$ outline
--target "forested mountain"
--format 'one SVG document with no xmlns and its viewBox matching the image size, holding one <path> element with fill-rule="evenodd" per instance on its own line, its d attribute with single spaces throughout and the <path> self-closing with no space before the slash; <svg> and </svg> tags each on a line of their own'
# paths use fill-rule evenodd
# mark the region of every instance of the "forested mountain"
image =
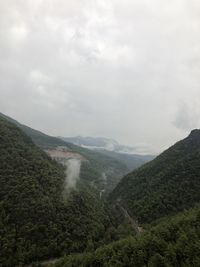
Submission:
<svg viewBox="0 0 200 267">
<path fill-rule="evenodd" d="M 130 154 L 120 153 L 112 151 L 104 150 L 95 150 L 98 151 L 98 152 L 116 159 L 125 164 L 129 170 L 130 171 L 131 171 L 154 159 L 155 157 L 156 156 L 150 155 L 146 155 Z"/>
<path fill-rule="evenodd" d="M 38 139 L 45 138 L 47 146 L 39 145 L 44 149 L 54 149 L 60 146 L 55 139 L 31 129 L 28 137 L 23 128 L 17 122 L 13 123 L 4 116 L 0 116 L 0 266 L 4 267 L 24 266 L 34 262 L 33 266 L 42 266 L 38 262 L 48 259 L 66 256 L 55 263 L 55 267 L 91 267 L 95 266 L 104 267 L 130 267 L 135 266 L 142 267 L 199 266 L 200 258 L 200 203 L 200 130 L 195 130 L 185 139 L 177 143 L 152 161 L 125 176 L 108 198 L 110 206 L 99 196 L 99 189 L 94 185 L 95 178 L 106 170 L 114 168 L 110 181 L 114 178 L 114 172 L 119 170 L 117 166 L 118 162 L 107 156 L 69 144 L 61 145 L 71 152 L 80 154 L 85 159 L 86 166 L 82 170 L 82 176 L 75 190 L 68 191 L 66 187 L 66 168 L 49 157 L 39 146 Z M 98 154 L 98 159 L 94 157 Z"/>
<path fill-rule="evenodd" d="M 4 118 L 5 119 L 18 126 L 24 133 L 30 137 L 35 144 L 43 149 L 55 147 L 60 146 L 67 146 L 67 143 L 60 139 L 55 137 L 49 136 L 39 131 L 33 129 L 27 126 L 22 124 L 15 120 L 7 116 L 2 113 L 0 113 L 0 117 Z"/>
<path fill-rule="evenodd" d="M 41 259 L 56 257 L 65 253 L 77 252 L 81 252 L 92 247 L 95 248 L 104 242 L 105 235 L 107 235 L 106 240 L 109 241 L 109 228 L 113 226 L 106 207 L 96 195 L 95 191 L 88 187 L 80 186 L 78 191 L 73 191 L 66 198 L 65 186 L 64 182 L 65 178 L 64 168 L 49 157 L 41 149 L 34 145 L 30 137 L 26 136 L 18 127 L 4 119 L 0 117 L 0 266 L 14 267 L 23 265 L 27 263 Z"/>
<path fill-rule="evenodd" d="M 142 232 L 137 236 L 124 239 L 99 248 L 93 252 L 67 256 L 54 265 L 57 267 L 76 267 L 80 266 L 85 267 L 91 267 L 95 266 L 104 267 L 130 267 L 134 266 L 141 267 L 147 266 L 152 267 L 167 267 L 178 266 L 182 267 L 191 266 L 197 267 L 200 266 L 200 187 L 200 130 L 194 130 L 187 138 L 177 143 L 152 161 L 146 164 L 123 178 L 119 184 L 114 190 L 109 197 L 112 205 L 119 207 L 125 211 L 126 215 L 132 218 L 133 223 L 137 224 L 138 222 L 143 224 Z"/>
<path fill-rule="evenodd" d="M 1 113 L 0 112 L 0 117 L 4 118 L 8 120 L 16 125 L 26 134 L 31 138 L 33 142 L 43 150 L 50 149 L 54 150 L 58 147 L 62 147 L 69 152 L 78 153 L 87 159 L 87 160 L 82 163 L 81 168 L 80 178 L 90 184 L 91 182 L 97 189 L 106 191 L 111 191 L 119 181 L 129 170 L 125 163 L 117 159 L 110 156 L 106 155 L 80 147 L 55 137 L 49 136 L 39 131 L 33 129 L 24 125 L 9 117 Z"/>
<path fill-rule="evenodd" d="M 170 214 L 174 214 L 179 211 L 193 207 L 194 204 L 200 202 L 200 130 L 194 130 L 187 138 L 177 143 L 152 161 L 146 164 L 124 177 L 111 194 L 110 199 L 114 202 L 118 201 L 125 207 L 126 207 L 132 216 L 138 219 L 140 223 L 147 223 L 166 215 Z"/>
<path fill-rule="evenodd" d="M 129 147 L 121 145 L 115 140 L 106 138 L 94 137 L 84 137 L 78 136 L 76 137 L 59 137 L 63 140 L 67 142 L 70 142 L 79 146 L 84 147 L 115 159 L 125 164 L 129 171 L 131 171 L 139 167 L 145 163 L 156 157 L 152 155 L 144 155 L 136 154 L 136 152 L 137 148 Z"/>
<path fill-rule="evenodd" d="M 172 267 L 176 266 L 189 267 L 193 266 L 198 267 L 200 266 L 200 207 L 198 206 L 188 211 L 181 213 L 171 218 L 165 219 L 138 238 L 132 237 L 118 241 L 102 247 L 93 252 L 68 256 L 64 258 L 55 265 L 55 267 L 92 267 L 96 266 L 101 267 L 142 267 L 146 266 L 151 267 Z"/>
</svg>

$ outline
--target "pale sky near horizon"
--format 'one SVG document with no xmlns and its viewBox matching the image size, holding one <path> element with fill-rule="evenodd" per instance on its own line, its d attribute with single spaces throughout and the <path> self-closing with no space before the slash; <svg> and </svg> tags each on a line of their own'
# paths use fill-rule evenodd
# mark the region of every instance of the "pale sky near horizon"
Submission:
<svg viewBox="0 0 200 267">
<path fill-rule="evenodd" d="M 57 136 L 100 136 L 113 138 L 123 144 L 141 147 L 145 153 L 158 153 L 180 139 L 184 138 L 194 128 L 200 128 L 200 0 L 192 0 L 93 0 L 0 0 L 0 111 L 12 117 L 25 124 L 49 134 Z"/>
</svg>

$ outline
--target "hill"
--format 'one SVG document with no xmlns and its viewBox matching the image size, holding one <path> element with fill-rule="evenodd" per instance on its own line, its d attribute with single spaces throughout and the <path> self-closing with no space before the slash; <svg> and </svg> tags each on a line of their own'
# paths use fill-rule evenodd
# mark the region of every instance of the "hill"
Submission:
<svg viewBox="0 0 200 267">
<path fill-rule="evenodd" d="M 54 267 L 92 267 L 96 266 L 101 267 L 134 267 L 132 266 L 142 267 L 146 266 L 153 267 L 161 267 L 178 266 L 182 267 L 189 266 L 193 266 L 197 267 L 200 266 L 200 254 L 199 250 L 200 242 L 200 207 L 198 206 L 188 211 L 178 214 L 172 218 L 168 218 L 162 221 L 145 233 L 139 238 L 135 238 L 131 237 L 126 239 L 121 240 L 99 248 L 95 251 L 91 253 L 87 253 L 68 256 L 59 261 Z"/>
<path fill-rule="evenodd" d="M 103 150 L 94 150 L 98 152 L 108 156 L 114 158 L 119 161 L 125 164 L 127 167 L 129 171 L 133 171 L 135 169 L 152 160 L 156 157 L 152 155 L 144 155 L 132 154 L 120 153 L 112 151 L 105 150 L 101 149 Z"/>
<path fill-rule="evenodd" d="M 5 119 L 16 125 L 28 136 L 29 136 L 36 145 L 43 149 L 52 148 L 52 147 L 54 148 L 58 146 L 67 146 L 67 143 L 62 140 L 58 138 L 47 135 L 39 131 L 33 129 L 27 126 L 22 124 L 15 120 L 7 116 L 2 113 L 0 113 L 0 117 Z"/>
<path fill-rule="evenodd" d="M 37 261 L 75 252 L 81 252 L 92 247 L 95 248 L 104 242 L 105 235 L 107 235 L 106 240 L 109 240 L 109 234 L 106 234 L 112 226 L 112 222 L 107 208 L 104 203 L 100 201 L 94 189 L 80 184 L 78 191 L 73 191 L 68 195 L 66 195 L 65 186 L 65 171 L 64 167 L 53 160 L 44 152 L 32 142 L 31 138 L 26 135 L 20 128 L 5 119 L 0 118 L 0 266 L 11 267 L 18 266 L 22 266 L 33 261 Z"/>
<path fill-rule="evenodd" d="M 126 208 L 132 216 L 138 219 L 140 223 L 148 223 L 161 217 L 170 214 L 174 214 L 185 209 L 193 207 L 195 203 L 200 202 L 200 139 L 200 130 L 194 130 L 188 137 L 174 145 L 152 161 L 146 164 L 124 177 L 111 194 L 110 198 L 113 203 L 118 202 Z"/>
<path fill-rule="evenodd" d="M 106 193 L 112 190 L 123 176 L 128 173 L 128 169 L 126 165 L 121 161 L 108 155 L 104 155 L 100 153 L 86 149 L 62 140 L 58 138 L 47 135 L 39 131 L 33 129 L 25 125 L 21 124 L 15 120 L 1 113 L 0 112 L 0 117 L 5 119 L 16 125 L 27 135 L 31 138 L 33 142 L 43 150 L 50 150 L 54 151 L 61 148 L 68 152 L 72 152 L 76 154 L 78 153 L 87 160 L 82 162 L 81 167 L 80 178 L 87 183 L 91 185 L 91 184 L 97 189 Z"/>
<path fill-rule="evenodd" d="M 144 155 L 136 154 L 137 148 L 120 145 L 116 140 L 106 138 L 98 137 L 86 137 L 78 136 L 76 137 L 59 137 L 63 140 L 67 142 L 70 142 L 76 145 L 98 152 L 102 154 L 110 157 L 116 159 L 116 160 L 125 164 L 129 171 L 131 171 L 139 167 L 145 163 L 156 157 L 152 155 Z"/>
</svg>

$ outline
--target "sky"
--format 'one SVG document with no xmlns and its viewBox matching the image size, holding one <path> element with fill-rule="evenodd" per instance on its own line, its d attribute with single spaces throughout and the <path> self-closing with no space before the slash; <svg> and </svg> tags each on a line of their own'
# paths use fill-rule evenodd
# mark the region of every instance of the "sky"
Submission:
<svg viewBox="0 0 200 267">
<path fill-rule="evenodd" d="M 115 139 L 121 143 L 144 149 L 144 153 L 159 153 L 180 139 L 184 138 L 193 128 L 200 128 L 200 0 L 192 0 L 67 0 L 0 0 L 0 111 L 27 125 L 51 135 L 60 136 L 101 136 Z"/>
</svg>

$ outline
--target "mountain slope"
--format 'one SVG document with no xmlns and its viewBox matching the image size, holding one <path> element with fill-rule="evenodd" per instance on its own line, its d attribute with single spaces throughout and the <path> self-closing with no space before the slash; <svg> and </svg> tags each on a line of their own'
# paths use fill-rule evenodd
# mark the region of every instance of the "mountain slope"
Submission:
<svg viewBox="0 0 200 267">
<path fill-rule="evenodd" d="M 31 139 L 27 136 L 16 126 L 3 118 L 0 118 L 0 266 L 10 267 L 19 266 L 41 259 L 46 259 L 74 252 L 81 252 L 90 247 L 97 247 L 102 241 L 106 232 L 112 224 L 106 206 L 99 199 L 94 190 L 88 187 L 80 186 L 78 191 L 73 191 L 67 198 L 65 191 L 65 177 L 64 168 L 50 158 L 41 149 L 34 145 Z"/>
<path fill-rule="evenodd" d="M 22 124 L 15 120 L 7 116 L 2 113 L 0 113 L 0 117 L 4 118 L 14 124 L 18 126 L 24 133 L 30 137 L 35 144 L 44 149 L 60 146 L 67 146 L 66 142 L 60 139 L 55 137 L 49 136 L 39 131 L 33 129 L 27 126 Z"/>
<path fill-rule="evenodd" d="M 141 166 L 147 162 L 154 159 L 156 157 L 152 155 L 142 155 L 132 154 L 118 153 L 113 151 L 103 150 L 96 150 L 94 151 L 98 151 L 98 152 L 116 159 L 122 162 L 126 165 L 129 170 L 130 171 L 131 171 Z"/>
<path fill-rule="evenodd" d="M 200 130 L 194 130 L 187 138 L 177 143 L 152 161 L 146 164 L 124 177 L 111 194 L 110 198 L 113 203 L 119 202 L 128 209 L 129 213 L 134 217 L 138 219 L 140 223 L 147 223 L 157 219 L 168 214 L 174 213 L 191 207 L 196 203 L 200 202 Z"/>
<path fill-rule="evenodd" d="M 140 155 L 135 153 L 136 148 L 129 147 L 121 145 L 116 141 L 112 139 L 96 137 L 84 137 L 78 136 L 76 137 L 59 137 L 63 140 L 67 142 L 70 142 L 77 145 L 100 153 L 115 159 L 121 162 L 126 165 L 129 171 L 131 171 L 139 167 L 145 163 L 156 157 L 152 155 Z"/>
<path fill-rule="evenodd" d="M 7 116 L 1 113 L 0 112 L 0 117 L 4 118 L 12 123 L 16 125 L 26 134 L 30 137 L 35 144 L 44 150 L 49 149 L 54 150 L 60 147 L 64 148 L 68 152 L 78 153 L 86 159 L 88 159 L 82 163 L 81 168 L 80 178 L 90 184 L 92 184 L 99 190 L 103 190 L 107 192 L 112 190 L 122 177 L 127 173 L 128 173 L 128 169 L 126 165 L 121 161 L 111 157 L 107 155 L 103 155 L 100 153 L 86 149 L 64 141 L 58 138 L 50 136 L 26 126 Z M 104 178 L 104 177 L 106 177 L 106 183 Z"/>
<path fill-rule="evenodd" d="M 171 218 L 161 221 L 158 225 L 154 226 L 147 232 L 142 235 L 139 239 L 133 238 L 124 239 L 99 248 L 94 252 L 68 256 L 64 258 L 54 266 L 59 267 L 91 267 L 95 266 L 102 267 L 134 267 L 132 266 L 142 267 L 146 266 L 153 267 L 164 267 L 181 266 L 179 267 L 193 266 L 197 267 L 200 266 L 200 253 L 199 249 L 200 245 L 200 207 L 198 206 L 186 212 L 181 213 Z"/>
</svg>

